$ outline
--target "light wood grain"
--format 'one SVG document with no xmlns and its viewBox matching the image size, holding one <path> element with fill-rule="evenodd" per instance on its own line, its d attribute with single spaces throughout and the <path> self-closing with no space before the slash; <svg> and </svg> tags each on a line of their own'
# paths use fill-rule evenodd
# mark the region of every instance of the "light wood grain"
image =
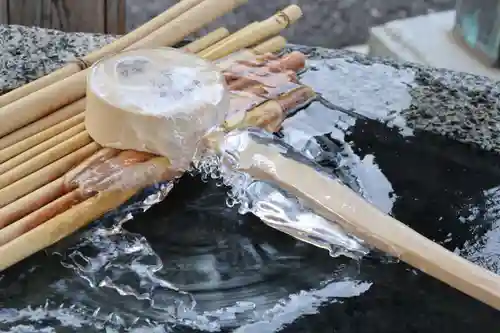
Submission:
<svg viewBox="0 0 500 333">
<path fill-rule="evenodd" d="M 106 12 L 105 19 L 105 31 L 107 34 L 120 35 L 124 34 L 126 31 L 126 7 L 125 0 L 105 0 L 105 8 Z"/>
<path fill-rule="evenodd" d="M 26 195 L 31 192 L 36 190 L 56 179 L 62 176 L 72 168 L 80 163 L 85 159 L 99 150 L 100 146 L 96 143 L 91 143 L 74 152 L 46 166 L 6 187 L 0 188 L 0 207 L 3 207 Z"/>
<path fill-rule="evenodd" d="M 105 33 L 105 17 L 106 9 L 104 0 L 81 1 L 67 0 L 44 0 L 49 2 L 47 10 L 48 10 L 48 17 L 51 21 L 50 26 L 63 31 L 80 31 L 101 33 Z"/>
<path fill-rule="evenodd" d="M 9 24 L 9 16 L 8 18 L 9 5 L 8 0 L 0 0 L 0 24 Z"/>
<path fill-rule="evenodd" d="M 0 23 L 9 24 L 18 24 L 28 26 L 35 26 L 56 29 L 68 32 L 84 32 L 99 33 L 122 34 L 125 32 L 125 22 L 126 18 L 125 5 L 125 0 L 88 0 L 84 1 L 68 0 L 2 0 L 0 3 Z"/>
<path fill-rule="evenodd" d="M 45 1 L 21 0 L 17 0 L 13 1 L 9 1 L 8 6 L 9 12 L 8 10 L 9 24 L 19 24 L 29 26 L 36 26 L 45 27 L 44 20 L 44 13 Z"/>
</svg>

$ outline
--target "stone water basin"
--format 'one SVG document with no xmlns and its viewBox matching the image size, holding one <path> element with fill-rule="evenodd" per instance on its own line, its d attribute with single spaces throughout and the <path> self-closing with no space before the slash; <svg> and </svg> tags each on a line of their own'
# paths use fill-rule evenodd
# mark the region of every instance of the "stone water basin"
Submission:
<svg viewBox="0 0 500 333">
<path fill-rule="evenodd" d="M 7 332 L 295 332 L 390 333 L 423 332 L 500 332 L 500 313 L 393 259 L 375 251 L 361 259 L 329 256 L 328 252 L 298 241 L 267 226 L 251 215 L 242 215 L 227 200 L 227 189 L 213 181 L 187 174 L 163 201 L 143 212 L 142 200 L 155 201 L 156 189 L 150 189 L 122 208 L 53 247 L 37 254 L 0 274 L 0 332 Z M 498 166 L 498 85 L 482 78 L 375 59 L 366 59 L 346 52 L 292 46 L 309 54 L 309 68 L 300 78 L 321 94 L 323 99 L 287 118 L 279 137 L 335 174 L 378 207 L 433 240 L 488 269 L 500 274 L 500 170 Z"/>
</svg>

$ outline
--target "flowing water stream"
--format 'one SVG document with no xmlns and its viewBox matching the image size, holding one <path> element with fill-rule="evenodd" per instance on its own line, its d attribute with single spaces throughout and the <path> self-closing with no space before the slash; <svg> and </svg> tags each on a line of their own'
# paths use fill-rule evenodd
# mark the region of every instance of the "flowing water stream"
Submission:
<svg viewBox="0 0 500 333">
<path fill-rule="evenodd" d="M 167 186 L 150 190 L 140 197 L 146 201 L 108 215 L 87 229 L 24 261 L 0 275 L 0 332 L 211 332 L 224 331 L 247 332 L 322 332 L 433 333 L 498 332 L 500 328 L 497 312 L 422 274 L 395 259 L 373 251 L 363 256 L 330 256 L 329 252 L 297 240 L 268 226 L 251 214 L 241 215 L 228 198 L 228 189 L 215 181 L 195 175 L 185 175 L 173 189 Z M 411 88 L 416 84 L 411 70 L 399 70 L 380 64 L 369 67 L 342 59 L 324 59 L 318 56 L 309 61 L 310 69 L 302 75 L 302 81 L 320 92 L 323 98 L 287 119 L 279 135 L 284 141 L 340 178 L 383 211 L 392 215 L 438 243 L 491 270 L 500 274 L 500 170 L 495 163 L 496 157 L 436 135 L 411 130 L 400 113 L 412 104 Z M 143 212 L 144 208 L 170 191 L 167 198 Z"/>
</svg>

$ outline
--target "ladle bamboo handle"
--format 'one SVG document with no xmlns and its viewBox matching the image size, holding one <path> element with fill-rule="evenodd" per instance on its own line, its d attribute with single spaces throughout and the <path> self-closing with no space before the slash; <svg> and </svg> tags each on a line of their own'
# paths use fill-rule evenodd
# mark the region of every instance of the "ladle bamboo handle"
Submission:
<svg viewBox="0 0 500 333">
<path fill-rule="evenodd" d="M 383 213 L 376 208 L 339 181 L 321 173 L 309 166 L 286 157 L 270 146 L 261 144 L 250 138 L 248 143 L 240 153 L 239 169 L 261 180 L 272 181 L 291 193 L 302 199 L 307 206 L 318 214 L 331 221 L 337 222 L 347 231 L 364 240 L 376 248 L 397 257 L 408 264 L 480 301 L 500 310 L 500 277 L 492 272 L 478 266 L 438 245 L 397 220 Z"/>
</svg>

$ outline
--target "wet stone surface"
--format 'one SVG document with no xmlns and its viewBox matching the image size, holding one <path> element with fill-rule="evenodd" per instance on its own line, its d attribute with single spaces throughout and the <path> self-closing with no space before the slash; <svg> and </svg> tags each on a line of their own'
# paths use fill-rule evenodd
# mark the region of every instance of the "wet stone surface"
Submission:
<svg viewBox="0 0 500 333">
<path fill-rule="evenodd" d="M 337 86 L 330 99 L 331 102 L 371 119 L 377 119 L 400 128 L 403 133 L 409 133 L 415 130 L 435 133 L 477 147 L 482 150 L 500 152 L 500 107 L 498 102 L 500 97 L 500 84 L 489 79 L 469 74 L 405 63 L 398 63 L 387 59 L 371 58 L 344 51 L 318 48 L 299 47 L 297 48 L 317 59 L 313 63 L 329 69 L 322 74 L 330 84 Z M 387 105 L 376 104 L 381 102 Z"/>
<path fill-rule="evenodd" d="M 53 247 L 37 254 L 0 274 L 0 332 L 7 332 L 171 332 L 244 332 L 439 333 L 500 332 L 498 312 L 383 254 L 374 252 L 359 260 L 329 257 L 328 252 L 300 242 L 267 226 L 250 214 L 242 215 L 227 200 L 227 189 L 216 182 L 186 175 L 163 201 L 144 212 L 143 198 L 154 201 L 158 189 L 150 189 L 131 202 Z M 310 55 L 308 70 L 301 74 L 301 80 L 321 94 L 322 98 L 287 119 L 279 135 L 283 140 L 342 180 L 381 210 L 395 217 L 437 243 L 494 272 L 500 273 L 500 170 L 492 126 L 464 121 L 483 113 L 493 120 L 496 115 L 497 88 L 491 81 L 463 74 L 430 69 L 378 59 L 368 59 L 344 52 L 296 47 Z M 493 145 L 492 151 L 473 149 L 482 145 L 480 134 Z M 452 139 L 453 133 L 464 133 L 474 145 Z M 471 125 L 480 135 L 460 132 Z M 461 121 L 444 126 L 453 115 Z"/>
</svg>

